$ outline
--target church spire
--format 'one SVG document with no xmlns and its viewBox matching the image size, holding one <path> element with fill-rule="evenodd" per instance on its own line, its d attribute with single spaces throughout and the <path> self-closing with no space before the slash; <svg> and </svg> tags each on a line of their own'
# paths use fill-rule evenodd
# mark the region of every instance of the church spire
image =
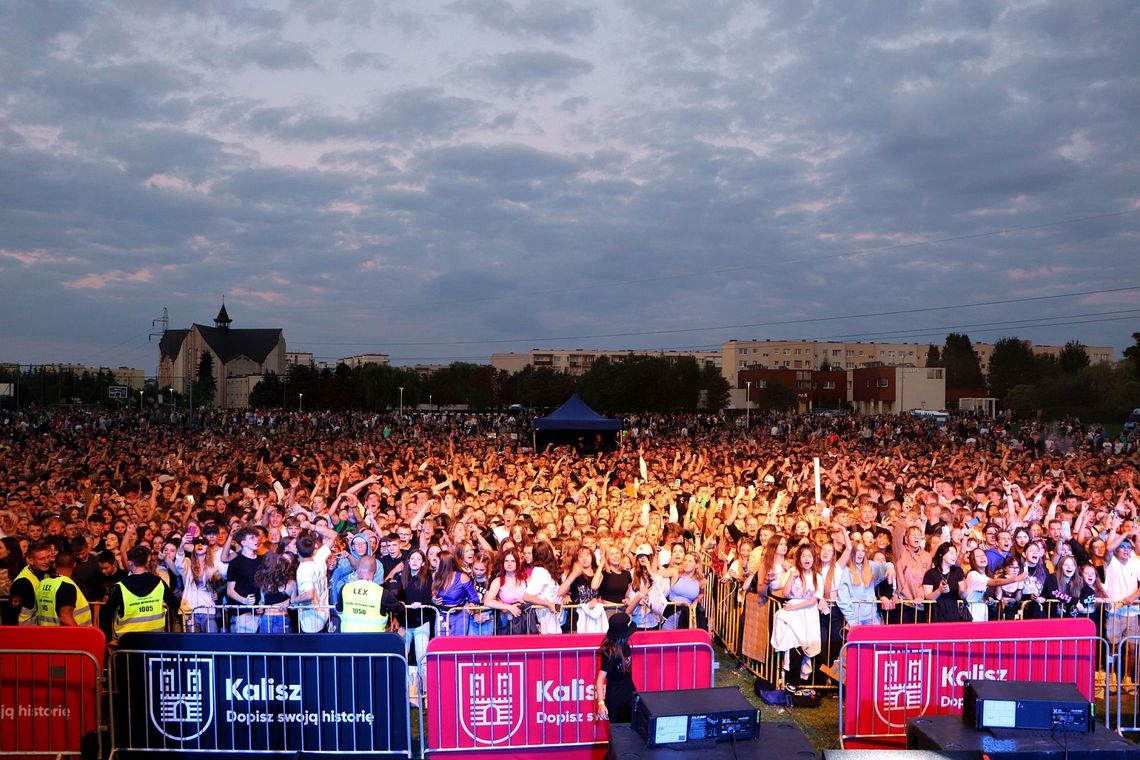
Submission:
<svg viewBox="0 0 1140 760">
<path fill-rule="evenodd" d="M 215 327 L 224 329 L 228 329 L 232 321 L 229 316 L 224 303 L 224 298 L 219 312 L 215 319 Z"/>
</svg>

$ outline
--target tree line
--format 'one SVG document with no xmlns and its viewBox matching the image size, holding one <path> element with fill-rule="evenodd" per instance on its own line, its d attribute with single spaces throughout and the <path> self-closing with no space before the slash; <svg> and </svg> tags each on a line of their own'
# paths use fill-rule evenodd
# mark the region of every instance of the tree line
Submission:
<svg viewBox="0 0 1140 760">
<path fill-rule="evenodd" d="M 1083 344 L 1076 340 L 1068 341 L 1057 356 L 1034 353 L 1030 342 L 1014 337 L 1005 337 L 996 342 L 984 373 L 968 335 L 955 333 L 948 335 L 942 347 L 931 345 L 928 350 L 926 365 L 945 368 L 946 388 L 984 390 L 990 396 L 998 399 L 1001 407 L 1023 416 L 1040 413 L 1049 418 L 1076 416 L 1086 420 L 1110 422 L 1121 420 L 1132 408 L 1140 406 L 1140 332 L 1131 334 L 1135 343 L 1124 351 L 1124 360 L 1116 363 L 1104 362 L 1092 365 Z"/>
<path fill-rule="evenodd" d="M 700 367 L 693 357 L 668 358 L 647 356 L 630 356 L 614 362 L 602 356 L 583 375 L 575 376 L 546 367 L 529 366 L 514 374 L 493 367 L 460 362 L 426 373 L 403 367 L 375 364 L 352 367 L 340 363 L 334 370 L 293 365 L 282 378 L 270 372 L 252 391 L 249 404 L 257 408 L 271 408 L 385 411 L 420 408 L 441 409 L 461 407 L 477 410 L 504 408 L 514 404 L 541 409 L 559 406 L 575 391 L 593 408 L 607 412 L 720 410 L 728 403 L 729 385 L 715 366 Z"/>
</svg>

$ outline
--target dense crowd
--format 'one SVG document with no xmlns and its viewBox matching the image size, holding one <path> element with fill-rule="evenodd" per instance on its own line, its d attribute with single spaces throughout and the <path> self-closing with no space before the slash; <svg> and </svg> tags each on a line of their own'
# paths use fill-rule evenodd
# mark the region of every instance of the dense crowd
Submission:
<svg viewBox="0 0 1140 760">
<path fill-rule="evenodd" d="M 1052 614 L 1087 615 L 1099 603 L 1115 604 L 1104 633 L 1114 638 L 1137 633 L 1140 562 L 1132 553 L 1140 534 L 1134 443 L 1073 420 L 1047 425 L 959 415 L 946 424 L 911 416 L 753 415 L 751 429 L 719 415 L 629 417 L 617 449 L 584 457 L 567 448 L 531 451 L 528 422 L 505 414 L 336 415 L 327 413 L 204 412 L 190 425 L 172 425 L 126 413 L 36 411 L 0 416 L 0 597 L 4 623 L 99 624 L 113 641 L 122 632 L 174 625 L 191 630 L 289 631 L 398 630 L 415 656 L 434 635 L 606 630 L 611 616 L 624 611 L 640 629 L 703 624 L 709 584 L 735 583 L 740 590 L 785 600 L 768 635 L 774 647 L 796 653 L 795 671 L 805 678 L 845 627 L 874 623 Z"/>
</svg>

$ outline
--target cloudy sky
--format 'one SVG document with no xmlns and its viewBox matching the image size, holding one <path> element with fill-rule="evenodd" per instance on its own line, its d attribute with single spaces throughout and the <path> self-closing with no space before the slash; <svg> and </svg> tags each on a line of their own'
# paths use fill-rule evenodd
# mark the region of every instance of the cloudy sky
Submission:
<svg viewBox="0 0 1140 760">
<path fill-rule="evenodd" d="M 398 362 L 487 361 L 492 352 L 546 347 L 713 348 L 731 337 L 940 341 L 952 329 L 988 342 L 1012 334 L 1041 343 L 1083 342 L 1124 348 L 1140 323 L 1140 6 L 1133 0 L 1095 2 L 712 0 L 390 0 L 9 0 L 0 14 L 0 361 L 71 361 L 155 370 L 158 346 L 147 337 L 165 307 L 173 328 L 211 322 L 223 296 L 236 327 L 283 327 L 289 348 L 327 358 L 382 351 Z"/>
</svg>

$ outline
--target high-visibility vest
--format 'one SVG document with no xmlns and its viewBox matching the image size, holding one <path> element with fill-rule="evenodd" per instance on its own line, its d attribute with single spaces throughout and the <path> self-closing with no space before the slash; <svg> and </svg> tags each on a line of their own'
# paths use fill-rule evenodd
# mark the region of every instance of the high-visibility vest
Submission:
<svg viewBox="0 0 1140 760">
<path fill-rule="evenodd" d="M 357 580 L 345 585 L 341 591 L 342 605 L 341 632 L 382 632 L 386 630 L 389 617 L 382 612 L 383 587 L 373 581 Z"/>
<path fill-rule="evenodd" d="M 144 596 L 137 596 L 129 591 L 123 582 L 117 584 L 121 592 L 123 600 L 123 613 L 114 620 L 113 632 L 116 639 L 126 632 L 160 631 L 164 629 L 166 613 L 163 599 L 165 587 L 160 580 L 151 592 Z"/>
<path fill-rule="evenodd" d="M 18 625 L 36 625 L 36 609 L 35 596 L 32 600 L 31 610 L 22 606 L 19 612 Z M 12 582 L 21 578 L 26 578 L 32 585 L 34 594 L 38 594 L 38 591 L 41 581 L 32 571 L 29 566 L 25 566 Z M 22 605 L 29 600 L 21 600 Z"/>
<path fill-rule="evenodd" d="M 61 626 L 57 611 L 57 596 L 59 589 L 66 585 L 73 587 L 76 595 L 76 601 L 73 612 L 73 616 L 78 626 L 90 626 L 92 621 L 90 606 L 84 595 L 71 578 L 67 577 L 57 577 L 55 578 L 45 578 L 41 583 L 36 593 L 37 611 L 36 619 L 39 626 Z"/>
</svg>

